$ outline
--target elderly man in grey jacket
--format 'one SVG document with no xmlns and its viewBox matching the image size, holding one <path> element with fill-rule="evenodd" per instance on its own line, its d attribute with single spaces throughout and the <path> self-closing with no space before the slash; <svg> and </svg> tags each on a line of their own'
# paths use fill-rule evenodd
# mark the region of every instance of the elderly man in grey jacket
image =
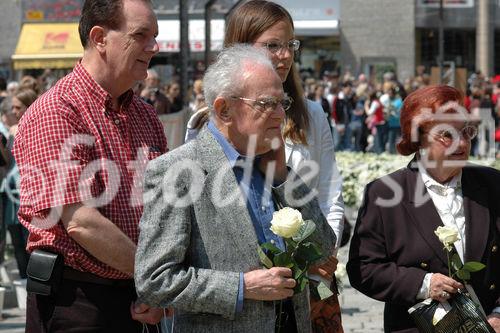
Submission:
<svg viewBox="0 0 500 333">
<path fill-rule="evenodd" d="M 286 332 L 310 332 L 308 291 L 292 294 L 295 283 L 290 268 L 278 267 L 262 269 L 257 250 L 259 244 L 269 241 L 283 248 L 283 240 L 268 229 L 276 205 L 293 207 L 300 210 L 304 218 L 313 220 L 316 224 L 315 240 L 325 254 L 331 254 L 335 243 L 335 236 L 322 214 L 314 195 L 295 174 L 287 168 L 281 129 L 285 114 L 292 101 L 284 94 L 280 80 L 267 56 L 259 50 L 250 46 L 237 45 L 222 51 L 213 65 L 207 70 L 204 80 L 205 99 L 211 110 L 211 119 L 196 139 L 151 162 L 148 166 L 145 177 L 144 211 L 141 221 L 135 273 L 136 286 L 140 300 L 150 305 L 174 308 L 173 330 L 177 332 L 274 332 L 277 324 L 276 305 L 283 299 L 285 314 L 279 324 Z"/>
</svg>

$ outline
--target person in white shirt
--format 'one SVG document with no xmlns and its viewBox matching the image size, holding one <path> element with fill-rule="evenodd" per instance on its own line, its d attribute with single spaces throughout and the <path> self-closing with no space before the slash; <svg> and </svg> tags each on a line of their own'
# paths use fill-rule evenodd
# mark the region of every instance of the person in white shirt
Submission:
<svg viewBox="0 0 500 333">
<path fill-rule="evenodd" d="M 406 310 L 421 300 L 429 298 L 441 302 L 449 301 L 460 289 L 466 288 L 474 291 L 486 314 L 488 322 L 496 332 L 500 332 L 500 214 L 498 202 L 500 195 L 500 171 L 491 168 L 475 166 L 467 162 L 471 146 L 471 141 L 477 133 L 476 122 L 463 107 L 463 95 L 455 88 L 443 85 L 426 87 L 412 93 L 405 99 L 401 114 L 402 141 L 397 145 L 398 152 L 404 156 L 415 155 L 407 167 L 374 181 L 366 186 L 364 202 L 360 209 L 351 245 L 347 269 L 351 285 L 370 297 L 385 302 L 384 323 L 385 332 L 419 332 Z M 486 265 L 485 269 L 472 273 L 469 281 L 462 281 L 457 276 L 449 277 L 447 254 L 434 231 L 441 225 L 456 228 L 459 238 L 453 245 L 462 262 L 477 261 Z"/>
</svg>

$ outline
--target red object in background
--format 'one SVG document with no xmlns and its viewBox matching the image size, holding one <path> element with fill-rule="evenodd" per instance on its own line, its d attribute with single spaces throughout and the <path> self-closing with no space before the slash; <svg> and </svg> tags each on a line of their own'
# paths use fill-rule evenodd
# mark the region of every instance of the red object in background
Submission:
<svg viewBox="0 0 500 333">
<path fill-rule="evenodd" d="M 495 140 L 496 142 L 500 142 L 500 128 L 498 129 L 496 129 L 495 134 Z"/>
<path fill-rule="evenodd" d="M 500 82 L 500 75 L 494 75 L 496 76 L 492 77 L 491 81 L 493 84 L 497 84 L 495 83 Z"/>
</svg>

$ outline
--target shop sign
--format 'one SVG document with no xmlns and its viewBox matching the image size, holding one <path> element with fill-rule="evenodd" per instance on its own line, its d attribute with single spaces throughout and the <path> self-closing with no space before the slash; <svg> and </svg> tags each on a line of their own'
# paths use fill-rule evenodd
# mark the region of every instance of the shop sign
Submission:
<svg viewBox="0 0 500 333">
<path fill-rule="evenodd" d="M 65 49 L 67 43 L 70 36 L 69 32 L 49 32 L 45 34 L 44 45 L 43 43 L 42 49 L 47 50 L 61 49 Z"/>
<path fill-rule="evenodd" d="M 25 16 L 26 20 L 33 21 L 40 21 L 44 19 L 44 12 L 39 10 L 28 10 L 25 12 Z"/>
<path fill-rule="evenodd" d="M 75 22 L 79 21 L 81 14 L 81 9 L 83 4 L 83 0 L 22 0 L 22 9 L 24 13 L 24 18 L 26 22 L 43 20 L 45 22 L 68 22 L 70 21 Z"/>
</svg>

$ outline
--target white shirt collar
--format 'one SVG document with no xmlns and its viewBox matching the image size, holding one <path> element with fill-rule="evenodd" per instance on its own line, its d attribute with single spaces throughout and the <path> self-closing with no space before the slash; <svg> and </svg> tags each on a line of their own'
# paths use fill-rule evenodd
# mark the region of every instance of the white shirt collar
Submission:
<svg viewBox="0 0 500 333">
<path fill-rule="evenodd" d="M 445 193 L 448 188 L 452 188 L 454 189 L 461 188 L 461 184 L 462 170 L 448 182 L 444 184 L 438 182 L 429 174 L 420 161 L 417 161 L 418 170 L 427 189 L 430 189 L 440 194 Z"/>
</svg>

